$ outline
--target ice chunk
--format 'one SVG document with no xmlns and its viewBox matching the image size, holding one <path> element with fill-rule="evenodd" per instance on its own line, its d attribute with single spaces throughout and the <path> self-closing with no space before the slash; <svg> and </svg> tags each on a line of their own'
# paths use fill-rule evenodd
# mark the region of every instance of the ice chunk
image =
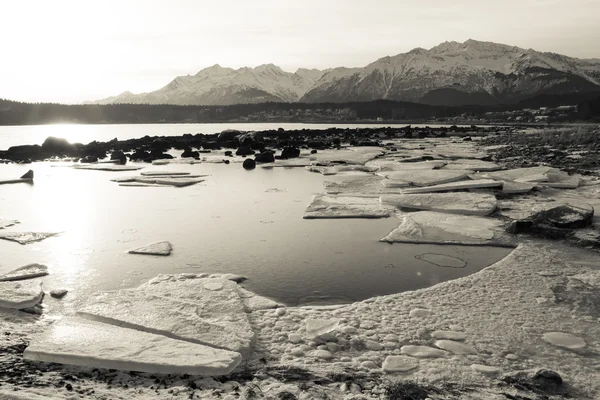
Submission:
<svg viewBox="0 0 600 400">
<path fill-rule="evenodd" d="M 156 183 L 160 185 L 164 185 L 180 187 L 190 186 L 204 181 L 204 179 L 194 178 L 187 179 L 175 178 L 161 178 L 156 180 Z"/>
<path fill-rule="evenodd" d="M 13 226 L 19 223 L 19 221 L 15 220 L 9 220 L 0 218 L 0 229 L 2 229 Z"/>
<path fill-rule="evenodd" d="M 338 328 L 340 321 L 339 319 L 306 319 L 306 337 L 309 339 L 313 339 L 323 335 L 334 331 Z"/>
<path fill-rule="evenodd" d="M 311 160 L 323 165 L 334 163 L 359 164 L 363 165 L 367 162 L 383 154 L 384 153 L 384 149 L 376 147 L 360 147 L 352 148 L 337 150 L 323 150 L 310 156 L 310 160 Z"/>
<path fill-rule="evenodd" d="M 431 334 L 432 338 L 438 339 L 459 340 L 464 340 L 467 338 L 466 337 L 465 333 L 461 332 L 451 331 L 435 331 Z"/>
<path fill-rule="evenodd" d="M 427 346 L 406 345 L 401 347 L 401 353 L 412 357 L 423 358 L 439 358 L 444 357 L 449 354 L 445 351 Z"/>
<path fill-rule="evenodd" d="M 535 183 L 518 182 L 510 181 L 505 181 L 503 184 L 502 192 L 508 194 L 521 194 L 530 192 L 535 187 Z"/>
<path fill-rule="evenodd" d="M 2 232 L 0 235 L 0 239 L 2 239 L 17 242 L 23 245 L 43 240 L 50 237 L 55 236 L 59 234 L 58 232 Z"/>
<path fill-rule="evenodd" d="M 141 172 L 142 177 L 143 176 L 182 176 L 189 175 L 192 173 L 188 172 L 173 171 L 169 171 L 163 170 L 165 171 L 158 170 L 154 170 L 156 171 L 147 171 Z"/>
<path fill-rule="evenodd" d="M 410 311 L 409 314 L 411 317 L 422 318 L 429 316 L 431 313 L 431 311 L 427 309 L 423 309 L 417 308 Z"/>
<path fill-rule="evenodd" d="M 448 183 L 425 187 L 406 189 L 401 192 L 407 194 L 426 193 L 441 192 L 459 190 L 482 188 L 495 188 L 504 186 L 502 182 L 489 179 L 480 179 L 476 180 L 468 180 Z"/>
<path fill-rule="evenodd" d="M 502 169 L 502 167 L 495 163 L 480 160 L 468 159 L 459 159 L 450 162 L 446 165 L 445 169 L 455 170 L 454 169 L 462 170 L 487 171 L 496 171 Z"/>
<path fill-rule="evenodd" d="M 277 160 L 273 163 L 262 164 L 261 167 L 268 169 L 276 167 L 293 168 L 297 167 L 300 168 L 309 166 L 311 162 L 309 158 L 302 158 L 295 158 L 284 160 Z"/>
<path fill-rule="evenodd" d="M 324 181 L 325 192 L 328 194 L 339 194 L 369 197 L 378 197 L 382 194 L 401 193 L 401 189 L 387 188 L 382 184 L 384 178 L 376 175 L 345 176 L 343 180 L 333 181 Z"/>
<path fill-rule="evenodd" d="M 0 281 L 8 281 L 23 280 L 48 275 L 48 267 L 44 265 L 34 263 L 19 268 L 2 275 L 0 275 Z"/>
<path fill-rule="evenodd" d="M 500 373 L 502 371 L 501 368 L 497 367 L 490 366 L 478 364 L 473 364 L 469 367 L 473 370 L 482 374 L 489 374 L 491 375 Z"/>
<path fill-rule="evenodd" d="M 74 165 L 73 168 L 83 170 L 109 171 L 115 172 L 124 171 L 131 171 L 140 170 L 145 168 L 141 166 L 127 165 L 101 164 L 81 164 L 79 165 Z"/>
<path fill-rule="evenodd" d="M 171 254 L 172 249 L 172 245 L 167 241 L 162 241 L 142 247 L 135 249 L 129 251 L 128 253 L 133 254 L 152 255 L 163 256 L 167 256 Z"/>
<path fill-rule="evenodd" d="M 403 163 L 396 159 L 391 160 L 389 159 L 376 159 L 365 164 L 365 166 L 370 167 L 376 167 L 378 171 L 383 172 L 396 171 L 421 170 L 429 170 L 442 168 L 446 165 L 446 161 L 430 161 L 410 163 Z"/>
<path fill-rule="evenodd" d="M 483 216 L 491 214 L 497 208 L 497 202 L 494 195 L 483 193 L 459 192 L 455 193 L 414 194 L 386 195 L 380 197 L 381 203 L 385 205 L 390 205 L 399 208 L 442 212 L 446 213 L 470 215 L 479 215 Z"/>
<path fill-rule="evenodd" d="M 473 171 L 466 171 L 428 170 L 411 170 L 407 171 L 397 171 L 380 173 L 387 178 L 393 180 L 407 182 L 417 186 L 430 186 L 443 184 L 467 179 L 469 175 Z"/>
<path fill-rule="evenodd" d="M 577 350 L 582 349 L 586 347 L 586 342 L 582 339 L 576 336 L 567 333 L 559 332 L 548 332 L 543 335 L 542 338 L 546 342 L 555 346 L 561 347 L 572 350 Z"/>
<path fill-rule="evenodd" d="M 454 354 L 460 355 L 477 354 L 477 351 L 471 346 L 464 343 L 457 342 L 452 340 L 439 340 L 435 342 L 435 346 L 448 351 Z"/>
<path fill-rule="evenodd" d="M 119 186 L 126 187 L 161 187 L 159 188 L 169 187 L 169 185 L 163 185 L 154 183 L 136 182 L 129 182 L 119 183 Z"/>
<path fill-rule="evenodd" d="M 26 308 L 30 308 L 41 302 L 44 294 L 39 280 L 31 280 L 27 281 L 12 281 L 0 282 L 0 308 L 22 309 Z"/>
<path fill-rule="evenodd" d="M 377 198 L 340 196 L 315 195 L 312 199 L 311 203 L 307 208 L 303 217 L 305 219 L 330 218 L 382 218 L 389 217 L 391 212 L 383 207 Z"/>
<path fill-rule="evenodd" d="M 407 356 L 387 356 L 382 365 L 382 372 L 387 373 L 406 372 L 414 369 L 418 367 L 418 364 L 415 359 Z"/>
<path fill-rule="evenodd" d="M 153 334 L 82 319 L 70 317 L 53 323 L 44 333 L 32 340 L 24 352 L 24 358 L 28 360 L 83 366 L 91 368 L 101 368 L 152 373 L 171 374 L 205 375 L 209 376 L 228 375 L 241 361 L 241 355 L 235 352 L 213 348 Z"/>
</svg>

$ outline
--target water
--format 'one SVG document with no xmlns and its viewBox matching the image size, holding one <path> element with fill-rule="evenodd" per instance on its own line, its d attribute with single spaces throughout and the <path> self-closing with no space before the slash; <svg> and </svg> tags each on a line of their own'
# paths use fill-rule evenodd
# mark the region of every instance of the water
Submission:
<svg viewBox="0 0 600 400">
<path fill-rule="evenodd" d="M 0 165 L 0 179 L 18 177 L 31 168 L 35 171 L 35 184 L 0 185 L 1 218 L 21 220 L 21 224 L 7 229 L 14 231 L 61 231 L 62 235 L 27 245 L 0 240 L 0 273 L 34 262 L 49 264 L 51 274 L 43 279 L 45 290 L 68 288 L 71 293 L 62 301 L 48 299 L 49 306 L 73 309 L 76 301 L 84 301 L 91 292 L 135 286 L 160 273 L 207 272 L 231 272 L 249 277 L 245 285 L 248 289 L 290 304 L 302 304 L 314 302 L 345 302 L 425 287 L 472 273 L 503 258 L 509 249 L 475 247 L 387 244 L 377 241 L 398 225 L 397 218 L 377 220 L 302 220 L 302 214 L 313 193 L 321 192 L 324 176 L 299 169 L 268 168 L 244 171 L 240 164 L 210 164 L 154 166 L 145 165 L 147 169 L 186 171 L 196 174 L 209 174 L 204 183 L 186 188 L 138 188 L 120 187 L 109 179 L 138 173 L 89 171 L 51 166 L 65 163 L 36 163 L 28 165 Z M 128 250 L 163 240 L 169 240 L 175 247 L 170 257 L 156 257 L 126 254 Z M 425 253 L 438 253 L 461 258 L 467 262 L 466 268 L 443 268 L 415 258 Z"/>
<path fill-rule="evenodd" d="M 345 128 L 385 127 L 390 126 L 403 127 L 407 124 L 336 124 L 272 123 L 209 123 L 205 124 L 152 124 L 100 125 L 66 124 L 21 126 L 0 126 L 0 150 L 6 150 L 11 146 L 27 144 L 42 144 L 47 137 L 52 136 L 65 138 L 73 143 L 77 142 L 86 144 L 95 140 L 105 142 L 117 138 L 123 140 L 142 137 L 146 135 L 153 136 L 178 136 L 188 133 L 194 134 L 198 133 L 207 134 L 217 133 L 227 129 L 235 129 L 244 131 L 277 129 L 281 127 L 286 130 L 313 129 L 327 129 L 332 127 Z M 441 127 L 450 125 L 436 125 L 412 124 L 413 127 Z"/>
</svg>

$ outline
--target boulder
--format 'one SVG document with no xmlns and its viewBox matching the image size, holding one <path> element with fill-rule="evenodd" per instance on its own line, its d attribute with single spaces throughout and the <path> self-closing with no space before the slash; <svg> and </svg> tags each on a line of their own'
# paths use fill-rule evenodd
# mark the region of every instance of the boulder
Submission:
<svg viewBox="0 0 600 400">
<path fill-rule="evenodd" d="M 265 151 L 255 156 L 255 161 L 263 163 L 273 163 L 275 160 L 274 155 L 272 151 Z"/>
<path fill-rule="evenodd" d="M 199 158 L 200 154 L 198 151 L 194 151 L 190 148 L 186 148 L 184 152 L 181 155 L 182 158 L 195 158 L 195 159 Z"/>
<path fill-rule="evenodd" d="M 44 154 L 55 156 L 64 155 L 68 155 L 73 153 L 74 149 L 73 145 L 69 143 L 66 139 L 53 137 L 51 136 L 46 139 L 43 143 L 41 147 Z"/>
<path fill-rule="evenodd" d="M 144 161 L 150 158 L 150 153 L 144 150 L 138 149 L 128 157 L 132 161 Z"/>
<path fill-rule="evenodd" d="M 256 161 L 252 159 L 245 159 L 243 163 L 243 168 L 247 170 L 252 170 L 256 168 Z"/>
<path fill-rule="evenodd" d="M 98 157 L 94 156 L 86 156 L 82 158 L 81 158 L 80 162 L 83 163 L 94 163 L 98 162 Z"/>
<path fill-rule="evenodd" d="M 34 178 L 34 174 L 33 170 L 29 170 L 29 171 L 19 178 L 22 179 L 29 180 L 33 180 Z"/>
<path fill-rule="evenodd" d="M 119 164 L 124 165 L 127 163 L 127 159 L 124 153 L 120 150 L 115 150 L 111 155 L 110 159 L 118 161 Z"/>
<path fill-rule="evenodd" d="M 218 142 L 221 143 L 229 141 L 231 141 L 237 136 L 243 134 L 243 132 L 238 130 L 228 129 L 227 129 L 218 134 L 217 139 Z"/>
<path fill-rule="evenodd" d="M 243 146 L 238 148 L 235 154 L 238 156 L 246 156 L 255 154 L 255 151 L 253 150 L 248 146 Z"/>
<path fill-rule="evenodd" d="M 288 147 L 284 147 L 284 148 L 281 154 L 281 157 L 285 159 L 288 158 L 296 158 L 300 156 L 300 151 L 297 147 L 289 146 Z"/>
</svg>

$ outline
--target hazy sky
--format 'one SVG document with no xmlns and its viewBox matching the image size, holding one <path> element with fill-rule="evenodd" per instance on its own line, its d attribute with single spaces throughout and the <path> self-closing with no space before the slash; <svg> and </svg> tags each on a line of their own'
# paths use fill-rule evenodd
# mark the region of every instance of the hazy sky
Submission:
<svg viewBox="0 0 600 400">
<path fill-rule="evenodd" d="M 11 0 L 0 0 L 0 97 L 24 101 L 78 102 L 102 98 L 129 90 L 136 93 L 158 89 L 178 75 L 193 74 L 203 68 L 217 63 L 223 66 L 236 67 L 273 63 L 291 72 L 299 67 L 322 68 L 337 66 L 363 66 L 380 57 L 405 52 L 417 47 L 430 48 L 446 40 L 464 41 L 468 39 L 491 41 L 584 58 L 600 58 L 600 0 L 240 0 Z"/>
</svg>

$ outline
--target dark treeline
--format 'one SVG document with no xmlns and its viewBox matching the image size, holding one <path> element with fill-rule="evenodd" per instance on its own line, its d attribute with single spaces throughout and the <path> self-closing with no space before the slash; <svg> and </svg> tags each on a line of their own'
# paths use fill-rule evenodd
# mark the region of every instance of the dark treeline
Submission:
<svg viewBox="0 0 600 400">
<path fill-rule="evenodd" d="M 29 125 L 53 123 L 162 123 L 197 122 L 201 123 L 239 121 L 250 117 L 252 121 L 274 121 L 299 122 L 310 121 L 311 117 L 302 113 L 307 110 L 317 111 L 346 109 L 346 113 L 337 119 L 341 121 L 368 120 L 427 120 L 460 116 L 481 117 L 490 111 L 514 110 L 525 107 L 564 104 L 577 99 L 560 96 L 541 96 L 521 105 L 455 106 L 457 107 L 436 106 L 414 103 L 383 100 L 368 102 L 340 103 L 274 103 L 244 104 L 225 106 L 199 106 L 128 104 L 90 105 L 68 105 L 48 103 L 26 103 L 0 99 L 0 125 Z M 600 93 L 596 96 L 579 102 L 580 112 L 576 115 L 576 119 L 593 119 L 600 118 Z"/>
</svg>

